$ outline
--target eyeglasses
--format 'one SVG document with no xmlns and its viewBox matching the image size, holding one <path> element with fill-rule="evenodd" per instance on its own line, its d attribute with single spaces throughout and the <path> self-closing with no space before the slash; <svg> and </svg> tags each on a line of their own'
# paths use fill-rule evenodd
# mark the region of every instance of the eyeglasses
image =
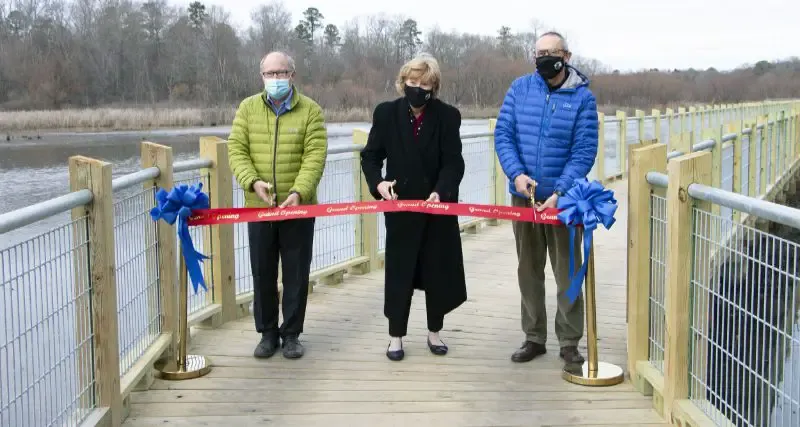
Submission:
<svg viewBox="0 0 800 427">
<path fill-rule="evenodd" d="M 536 51 L 536 54 L 535 52 L 536 57 L 551 56 L 556 56 L 566 54 L 569 52 L 563 49 L 554 49 L 552 50 L 544 50 Z"/>
<path fill-rule="evenodd" d="M 288 77 L 292 74 L 293 70 L 280 70 L 276 71 L 271 71 L 261 72 L 261 75 L 265 78 L 271 78 L 269 77 L 278 78 L 284 78 Z"/>
</svg>

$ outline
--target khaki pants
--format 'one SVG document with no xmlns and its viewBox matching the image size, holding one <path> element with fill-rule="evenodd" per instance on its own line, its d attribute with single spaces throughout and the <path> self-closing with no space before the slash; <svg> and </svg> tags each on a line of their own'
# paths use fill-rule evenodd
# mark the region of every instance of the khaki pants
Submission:
<svg viewBox="0 0 800 427">
<path fill-rule="evenodd" d="M 555 318 L 555 332 L 561 347 L 576 346 L 583 335 L 584 327 L 584 310 L 583 293 L 571 304 L 565 293 L 570 286 L 569 261 L 569 229 L 563 226 L 558 226 L 525 222 L 512 222 L 518 258 L 518 279 L 521 296 L 521 317 L 522 329 L 526 336 L 526 340 L 545 345 L 547 337 L 547 323 L 545 281 L 546 256 L 549 255 L 557 287 L 557 310 Z M 581 262 L 582 240 L 582 230 L 576 230 L 574 267 L 577 272 Z M 530 201 L 512 196 L 512 205 L 516 207 L 530 207 Z"/>
</svg>

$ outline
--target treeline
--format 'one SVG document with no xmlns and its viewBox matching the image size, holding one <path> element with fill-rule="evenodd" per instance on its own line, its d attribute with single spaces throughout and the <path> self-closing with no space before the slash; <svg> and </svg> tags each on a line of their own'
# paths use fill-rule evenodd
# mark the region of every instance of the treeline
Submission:
<svg viewBox="0 0 800 427">
<path fill-rule="evenodd" d="M 491 36 L 420 29 L 413 17 L 384 15 L 356 18 L 344 23 L 327 22 L 323 11 L 310 6 L 300 17 L 293 17 L 279 0 L 264 4 L 251 12 L 251 24 L 246 28 L 235 28 L 227 11 L 195 1 L 184 7 L 172 7 L 164 0 L 0 0 L 0 108 L 5 110 L 164 104 L 202 106 L 235 105 L 240 99 L 260 89 L 259 60 L 267 52 L 278 49 L 289 51 L 297 61 L 298 81 L 303 91 L 318 100 L 327 109 L 369 109 L 381 100 L 394 97 L 393 81 L 400 64 L 422 50 L 431 53 L 441 62 L 445 76 L 442 98 L 459 105 L 498 106 L 511 80 L 534 69 L 531 62 L 536 36 L 549 29 L 536 22 L 528 31 L 514 32 L 506 26 Z M 653 71 L 623 74 L 593 59 L 577 55 L 572 63 L 591 78 L 599 103 L 641 108 L 688 102 L 733 102 L 771 98 L 800 97 L 800 60 L 779 62 L 764 61 L 729 72 L 687 70 Z"/>
</svg>

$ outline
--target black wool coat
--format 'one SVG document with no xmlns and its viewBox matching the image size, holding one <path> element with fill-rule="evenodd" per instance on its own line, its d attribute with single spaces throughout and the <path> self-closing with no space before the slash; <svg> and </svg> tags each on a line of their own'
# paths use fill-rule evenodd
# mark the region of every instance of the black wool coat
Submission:
<svg viewBox="0 0 800 427">
<path fill-rule="evenodd" d="M 381 181 L 396 181 L 394 188 L 399 200 L 426 200 L 433 191 L 438 192 L 441 202 L 459 202 L 459 186 L 465 169 L 460 136 L 461 116 L 458 109 L 437 99 L 432 99 L 425 108 L 420 134 L 415 138 L 408 104 L 404 97 L 380 104 L 374 109 L 373 122 L 366 146 L 361 153 L 361 167 L 372 196 L 381 200 L 377 187 Z M 385 295 L 384 314 L 390 318 L 402 316 L 414 289 L 425 290 L 427 310 L 444 315 L 461 305 L 467 298 L 465 274 L 458 217 L 405 212 L 385 213 L 386 242 L 385 263 Z M 386 177 L 381 171 L 386 159 Z"/>
</svg>

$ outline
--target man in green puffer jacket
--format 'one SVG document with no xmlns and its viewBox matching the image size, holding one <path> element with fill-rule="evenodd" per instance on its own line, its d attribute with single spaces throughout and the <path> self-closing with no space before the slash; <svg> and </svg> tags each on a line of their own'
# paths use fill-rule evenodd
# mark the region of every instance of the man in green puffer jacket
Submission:
<svg viewBox="0 0 800 427">
<path fill-rule="evenodd" d="M 236 113 L 228 140 L 229 160 L 232 171 L 245 193 L 245 207 L 271 207 L 278 203 L 283 207 L 316 203 L 318 186 L 324 170 L 327 154 L 327 134 L 321 107 L 309 97 L 302 95 L 293 84 L 295 65 L 292 58 L 281 52 L 272 52 L 262 59 L 260 69 L 266 91 L 249 97 L 242 101 Z M 271 357 L 282 343 L 284 357 L 294 359 L 302 357 L 304 350 L 297 337 L 302 333 L 307 301 L 315 219 L 286 220 L 274 222 L 254 222 L 248 224 L 250 259 L 254 289 L 254 316 L 256 329 L 262 336 L 254 352 L 254 357 L 265 358 Z M 282 262 L 283 286 L 282 311 L 284 322 L 278 327 L 279 294 L 277 284 L 279 257 Z"/>
</svg>

